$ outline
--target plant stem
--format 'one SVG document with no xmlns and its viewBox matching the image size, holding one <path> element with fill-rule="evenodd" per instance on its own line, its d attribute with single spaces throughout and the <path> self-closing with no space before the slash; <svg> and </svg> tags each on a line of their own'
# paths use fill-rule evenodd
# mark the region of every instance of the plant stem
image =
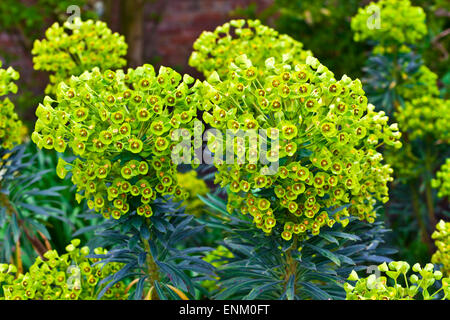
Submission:
<svg viewBox="0 0 450 320">
<path fill-rule="evenodd" d="M 151 253 L 150 246 L 150 240 L 151 239 L 147 240 L 141 237 L 142 242 L 143 242 L 146 254 L 146 258 L 147 272 L 149 279 L 150 282 L 153 288 L 155 280 L 156 281 L 160 281 L 160 276 L 158 267 L 155 262 L 154 258 Z M 154 300 L 160 300 L 159 296 L 157 295 L 156 290 L 153 290 L 151 299 Z M 148 228 L 150 227 L 150 223 L 149 219 L 146 219 L 146 224 Z"/>
<path fill-rule="evenodd" d="M 426 228 L 424 223 L 421 217 L 420 210 L 419 199 L 419 195 L 416 188 L 415 189 L 415 185 L 413 182 L 410 184 L 411 190 L 412 200 L 412 204 L 413 212 L 417 221 L 419 227 L 422 240 L 423 241 L 424 241 L 427 247 L 430 254 L 433 252 L 433 248 Z"/>
</svg>

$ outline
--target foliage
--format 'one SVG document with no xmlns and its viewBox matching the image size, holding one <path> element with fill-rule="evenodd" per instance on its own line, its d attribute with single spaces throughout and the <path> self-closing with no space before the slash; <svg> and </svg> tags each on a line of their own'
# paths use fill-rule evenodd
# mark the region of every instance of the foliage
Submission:
<svg viewBox="0 0 450 320">
<path fill-rule="evenodd" d="M 449 197 L 450 195 L 450 158 L 447 158 L 445 162 L 441 167 L 439 171 L 436 174 L 436 178 L 431 181 L 431 184 L 433 188 L 439 188 L 438 197 Z"/>
<path fill-rule="evenodd" d="M 450 222 L 444 222 L 442 219 L 436 226 L 436 230 L 433 232 L 432 237 L 435 241 L 436 246 L 437 250 L 433 255 L 431 261 L 432 263 L 442 265 L 441 270 L 446 276 L 450 276 Z"/>
<path fill-rule="evenodd" d="M 417 263 L 411 268 L 416 273 L 409 276 L 409 281 L 407 276 L 410 266 L 407 262 L 401 261 L 393 261 L 388 264 L 384 263 L 378 266 L 378 270 L 385 273 L 386 276 L 377 277 L 375 274 L 360 279 L 354 270 L 350 275 L 348 280 L 356 282 L 354 286 L 347 283 L 343 286 L 347 293 L 346 300 L 416 300 L 420 297 L 425 300 L 429 300 L 440 297 L 439 295 L 435 297 L 442 289 L 443 291 L 442 300 L 448 300 L 450 293 L 450 278 L 442 278 L 442 273 L 439 271 L 434 271 L 434 267 L 432 263 L 426 264 L 423 268 Z M 442 279 L 441 288 L 431 294 L 429 290 L 433 288 L 433 284 L 441 280 Z M 394 285 L 389 285 L 388 282 L 394 280 Z M 399 282 L 404 280 L 405 284 Z"/>
<path fill-rule="evenodd" d="M 205 261 L 209 263 L 216 268 L 219 268 L 225 264 L 231 259 L 235 257 L 234 256 L 227 247 L 222 245 L 218 245 L 217 248 L 207 254 L 203 259 Z M 204 287 L 210 292 L 218 289 L 217 282 L 220 278 L 216 276 L 214 280 L 205 280 L 200 284 Z"/>
<path fill-rule="evenodd" d="M 76 17 L 72 23 L 66 22 L 62 25 L 56 22 L 45 32 L 46 38 L 42 40 L 36 40 L 32 51 L 34 67 L 37 70 L 45 70 L 53 73 L 50 77 L 50 83 L 45 90 L 47 94 L 56 94 L 57 90 L 57 85 L 62 81 L 68 82 L 70 76 L 80 76 L 85 70 L 89 71 L 95 67 L 105 70 L 122 67 L 126 64 L 126 60 L 122 57 L 126 54 L 127 48 L 124 38 L 117 33 L 113 33 L 104 22 L 91 20 L 83 21 Z"/>
<path fill-rule="evenodd" d="M 24 274 L 20 273 L 14 276 L 18 269 L 13 265 L 8 265 L 4 264 L 0 265 L 0 281 L 3 293 L 0 297 L 6 300 L 26 300 L 30 299 L 37 300 L 87 300 L 96 299 L 96 293 L 103 288 L 101 280 L 108 276 L 116 273 L 120 268 L 120 263 L 111 263 L 105 264 L 99 259 L 87 257 L 90 251 L 88 247 L 76 248 L 80 243 L 80 239 L 75 239 L 66 247 L 67 253 L 60 255 L 54 250 L 47 251 L 44 255 L 44 260 L 38 257 L 35 262 L 30 268 L 30 271 Z M 118 282 L 111 288 L 105 292 L 104 298 L 117 300 L 126 299 L 125 284 L 122 282 Z M 106 254 L 108 251 L 102 248 L 97 248 L 93 251 L 97 254 Z"/>
<path fill-rule="evenodd" d="M 439 203 L 431 187 L 431 181 L 435 171 L 448 155 L 448 126 L 445 122 L 448 106 L 444 91 L 440 92 L 438 85 L 438 75 L 425 65 L 421 53 L 426 53 L 421 46 L 429 40 L 426 34 L 424 9 L 412 6 L 410 1 L 382 1 L 372 4 L 360 10 L 360 16 L 355 17 L 352 26 L 357 34 L 358 40 L 362 40 L 359 32 L 364 31 L 365 36 L 378 41 L 367 61 L 363 82 L 369 101 L 385 112 L 397 122 L 403 134 L 401 140 L 403 147 L 397 151 L 382 150 L 386 160 L 394 170 L 394 180 L 390 202 L 385 205 L 385 217 L 394 230 L 393 240 L 400 249 L 399 260 L 417 261 L 418 257 L 426 257 L 420 262 L 428 262 L 433 251 L 431 232 L 439 217 L 445 217 L 448 210 L 443 202 Z M 381 22 L 380 29 L 369 29 L 367 24 L 363 24 L 364 16 L 377 6 L 381 7 Z M 413 32 L 408 25 L 412 20 L 402 19 L 411 15 L 416 17 Z M 420 3 L 425 8 L 429 8 L 427 4 Z M 399 15 L 402 10 L 410 12 Z M 431 11 L 427 9 L 427 14 L 431 16 Z M 427 251 L 424 255 L 423 250 Z"/>
<path fill-rule="evenodd" d="M 48 96 L 36 111 L 38 117 L 32 139 L 39 147 L 63 152 L 68 145 L 78 157 L 71 164 L 61 159 L 57 167 L 58 175 L 63 179 L 70 170 L 73 183 L 77 185 L 77 200 L 87 199 L 89 207 L 101 213 L 106 217 L 118 218 L 130 210 L 130 203 L 134 202 L 138 208 L 138 215 L 152 216 L 151 207 L 147 204 L 159 194 L 163 195 L 170 194 L 180 199 L 185 195 L 177 184 L 176 166 L 170 158 L 175 140 L 180 138 L 180 134 L 192 132 L 197 103 L 200 99 L 197 86 L 188 87 L 194 80 L 187 75 L 183 77 L 170 68 L 162 67 L 157 75 L 151 65 L 145 65 L 136 69 L 129 69 L 126 75 L 122 70 L 101 72 L 97 69 L 72 78 L 68 84 L 61 83 L 55 101 Z"/>
<path fill-rule="evenodd" d="M 59 200 L 61 196 L 60 191 L 65 188 L 60 186 L 40 187 L 39 182 L 50 170 L 32 170 L 37 162 L 37 155 L 31 156 L 25 153 L 26 145 L 20 145 L 11 150 L 0 150 L 2 160 L 0 164 L 1 179 L 0 202 L 0 231 L 2 238 L 0 249 L 1 261 L 5 262 L 14 261 L 21 270 L 23 261 L 33 261 L 36 254 L 41 255 L 51 248 L 48 220 L 51 218 L 61 220 L 67 225 L 71 226 L 71 221 L 66 217 L 66 213 L 62 210 Z"/>
<path fill-rule="evenodd" d="M 134 291 L 130 293 L 130 298 L 150 300 L 157 299 L 189 299 L 196 296 L 196 288 L 200 287 L 200 281 L 207 279 L 212 279 L 214 268 L 208 263 L 202 260 L 204 252 L 210 250 L 210 248 L 200 246 L 194 247 L 187 247 L 183 245 L 192 237 L 197 237 L 204 227 L 193 222 L 194 216 L 184 214 L 178 203 L 173 202 L 166 198 L 159 197 L 151 204 L 154 214 L 149 218 L 143 218 L 133 211 L 117 220 L 107 220 L 97 227 L 96 236 L 90 241 L 90 245 L 94 247 L 101 245 L 111 247 L 107 254 L 91 256 L 99 258 L 108 263 L 119 262 L 124 264 L 119 272 L 104 279 L 107 284 L 99 294 L 100 298 L 106 290 L 125 278 L 133 278 L 132 285 L 136 285 Z"/>
<path fill-rule="evenodd" d="M 313 54 L 309 51 L 304 51 L 302 43 L 294 40 L 290 37 L 279 33 L 273 29 L 261 24 L 260 20 L 232 20 L 216 28 L 214 32 L 204 31 L 195 42 L 193 46 L 194 50 L 189 59 L 190 66 L 194 67 L 201 72 L 207 77 L 213 72 L 217 72 L 221 78 L 230 72 L 229 66 L 235 57 L 244 53 L 252 60 L 255 65 L 262 65 L 267 58 L 273 57 L 278 61 L 282 61 L 291 60 L 293 64 L 304 63 L 306 58 Z"/>
</svg>

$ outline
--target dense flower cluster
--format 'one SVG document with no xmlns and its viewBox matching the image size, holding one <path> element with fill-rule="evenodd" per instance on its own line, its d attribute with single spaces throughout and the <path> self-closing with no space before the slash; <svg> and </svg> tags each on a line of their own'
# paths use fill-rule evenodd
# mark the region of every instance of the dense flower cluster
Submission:
<svg viewBox="0 0 450 320">
<path fill-rule="evenodd" d="M 344 225 L 348 223 L 346 216 L 353 215 L 372 222 L 375 216 L 374 205 L 377 198 L 385 203 L 388 199 L 387 182 L 391 180 L 392 168 L 382 163 L 383 157 L 375 148 L 384 143 L 391 146 L 402 147 L 398 139 L 401 135 L 396 124 L 388 126 L 388 117 L 382 112 L 375 112 L 373 105 L 368 104 L 360 81 L 345 76 L 337 82 L 333 74 L 315 58 L 308 57 L 305 64 L 292 64 L 269 57 L 263 65 L 255 65 L 245 54 L 235 59 L 223 81 L 214 72 L 208 77 L 209 95 L 214 97 L 212 104 L 206 105 L 203 120 L 212 127 L 221 131 L 241 132 L 249 134 L 259 129 L 266 130 L 268 146 L 267 152 L 258 147 L 258 143 L 249 143 L 254 138 L 244 139 L 237 136 L 224 147 L 219 140 L 210 134 L 207 145 L 213 153 L 230 148 L 237 158 L 232 164 L 218 157 L 214 159 L 217 169 L 216 182 L 229 187 L 228 211 L 237 209 L 245 214 L 249 213 L 258 227 L 268 234 L 276 224 L 282 227 L 281 237 L 289 241 L 293 234 L 305 233 L 309 229 L 315 236 L 323 225 L 332 226 L 336 220 Z M 270 168 L 279 160 L 280 165 L 274 173 Z"/>
<path fill-rule="evenodd" d="M 62 26 L 55 22 L 46 32 L 46 39 L 40 40 L 36 40 L 32 49 L 34 68 L 40 70 L 51 72 L 50 79 L 50 83 L 45 90 L 47 94 L 55 94 L 58 82 L 66 81 L 73 75 L 77 76 L 87 70 L 90 71 L 93 67 L 98 67 L 102 70 L 113 69 L 119 68 L 126 65 L 126 60 L 122 57 L 126 55 L 127 47 L 124 37 L 112 32 L 104 22 L 91 20 L 83 21 L 77 17 L 72 23 L 65 22 Z"/>
<path fill-rule="evenodd" d="M 371 3 L 365 7 L 358 10 L 358 14 L 352 18 L 351 25 L 352 30 L 355 32 L 354 37 L 354 41 L 362 41 L 369 39 L 377 41 L 385 45 L 390 44 L 401 44 L 403 43 L 414 44 L 421 40 L 427 33 L 427 27 L 425 23 L 426 17 L 424 10 L 418 6 L 412 6 L 410 0 L 381 0 L 375 3 Z"/>
<path fill-rule="evenodd" d="M 188 75 L 182 76 L 170 68 L 161 67 L 157 75 L 150 64 L 130 70 L 126 73 L 120 70 L 114 72 L 109 70 L 102 73 L 97 68 L 78 77 L 72 77 L 69 83 L 60 83 L 56 100 L 46 97 L 36 110 L 37 120 L 32 139 L 40 148 L 53 149 L 61 153 L 69 146 L 78 157 L 70 164 L 61 159 L 57 168 L 58 175 L 63 179 L 69 170 L 72 174 L 71 179 L 78 189 L 77 200 L 87 199 L 89 207 L 101 213 L 106 217 L 118 218 L 129 211 L 133 201 L 132 209 L 137 208 L 137 214 L 149 217 L 153 214 L 150 202 L 158 195 L 172 195 L 180 199 L 187 196 L 178 186 L 176 166 L 172 160 L 172 150 L 184 134 L 191 135 L 197 110 L 196 106 L 201 104 L 198 85 L 188 86 L 195 80 Z"/>
<path fill-rule="evenodd" d="M 431 180 L 431 184 L 433 188 L 439 188 L 438 195 L 438 197 L 450 197 L 450 158 L 447 158 L 445 164 L 442 165 L 440 169 L 436 174 L 436 178 Z"/>
<path fill-rule="evenodd" d="M 200 216 L 203 210 L 204 206 L 204 202 L 198 198 L 198 195 L 202 196 L 206 195 L 210 191 L 204 180 L 197 178 L 197 171 L 193 170 L 185 173 L 178 173 L 177 175 L 179 187 L 189 194 L 189 196 L 183 204 L 186 205 L 185 213 L 192 214 L 196 216 Z"/>
<path fill-rule="evenodd" d="M 0 139 L 1 147 L 5 149 L 12 149 L 14 145 L 20 143 L 22 139 L 22 131 L 23 125 L 14 109 L 15 109 L 14 105 L 9 98 L 0 99 Z M 19 73 L 11 67 L 7 69 L 0 68 L 0 97 L 8 94 L 17 92 L 17 85 L 12 81 L 19 79 Z M 2 62 L 0 60 L 0 67 L 2 66 Z"/>
<path fill-rule="evenodd" d="M 100 260 L 85 257 L 89 254 L 89 247 L 78 248 L 80 241 L 75 239 L 66 247 L 67 253 L 60 256 L 54 249 L 43 254 L 45 259 L 38 257 L 30 269 L 26 274 L 20 274 L 16 276 L 17 269 L 14 265 L 0 264 L 0 285 L 3 291 L 0 299 L 11 300 L 87 300 L 96 299 L 99 292 L 104 285 L 99 284 L 100 281 L 120 270 L 121 265 L 117 263 L 110 263 L 104 264 L 100 263 L 94 264 Z M 107 290 L 102 299 L 126 299 L 125 286 L 123 282 L 118 282 Z M 95 248 L 95 254 L 105 254 L 107 250 L 100 248 Z"/>
<path fill-rule="evenodd" d="M 445 275 L 450 277 L 450 222 L 445 222 L 442 220 L 436 225 L 436 229 L 432 235 L 432 237 L 435 241 L 435 244 L 438 250 L 433 254 L 431 262 L 437 264 L 442 264 L 441 270 Z"/>
<path fill-rule="evenodd" d="M 407 275 L 410 266 L 407 262 L 401 261 L 395 261 L 388 264 L 384 263 L 378 266 L 379 270 L 387 275 L 378 277 L 374 273 L 366 278 L 359 278 L 356 272 L 353 270 L 348 279 L 350 281 L 357 281 L 354 285 L 347 283 L 344 284 L 344 288 L 347 294 L 346 300 L 414 300 L 420 297 L 426 300 L 437 298 L 436 294 L 442 290 L 442 300 L 448 300 L 450 296 L 450 278 L 444 278 L 441 272 L 434 269 L 433 264 L 429 263 L 422 268 L 419 264 L 415 264 L 411 269 L 418 274 L 409 275 L 409 283 Z M 442 281 L 442 288 L 433 293 L 428 292 L 436 281 Z M 388 283 L 389 279 L 394 281 L 393 286 Z"/>
<path fill-rule="evenodd" d="M 193 47 L 194 51 L 190 57 L 189 64 L 207 76 L 215 71 L 222 77 L 228 74 L 229 65 L 236 56 L 246 53 L 255 65 L 262 65 L 267 58 L 273 57 L 278 61 L 292 60 L 293 64 L 304 63 L 307 56 L 311 56 L 312 53 L 303 49 L 303 44 L 284 34 L 280 34 L 275 30 L 261 24 L 260 20 L 233 20 L 218 27 L 212 32 L 204 31 L 195 42 Z"/>
<path fill-rule="evenodd" d="M 408 77 L 406 72 L 404 73 L 407 77 L 397 89 L 398 94 L 405 100 L 411 100 L 422 97 L 427 96 L 439 96 L 439 89 L 437 84 L 438 80 L 438 75 L 430 70 L 429 68 L 422 64 L 412 76 Z"/>
<path fill-rule="evenodd" d="M 445 99 L 438 98 L 427 96 L 422 97 L 406 102 L 404 108 L 399 109 L 394 115 L 398 122 L 400 127 L 403 132 L 408 132 L 409 138 L 412 140 L 426 136 L 430 136 L 445 141 L 450 141 L 450 101 Z"/>
</svg>

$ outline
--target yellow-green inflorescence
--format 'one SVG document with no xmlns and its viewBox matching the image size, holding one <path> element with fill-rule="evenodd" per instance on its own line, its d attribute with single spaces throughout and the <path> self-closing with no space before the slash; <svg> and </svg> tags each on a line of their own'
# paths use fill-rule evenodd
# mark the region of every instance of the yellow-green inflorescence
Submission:
<svg viewBox="0 0 450 320">
<path fill-rule="evenodd" d="M 427 96 L 432 96 L 437 97 L 440 93 L 437 83 L 438 83 L 438 75 L 430 70 L 429 68 L 423 65 L 409 78 L 406 73 L 403 73 L 402 77 L 404 81 L 397 87 L 397 91 L 400 96 L 405 100 L 410 101 L 414 99 L 421 98 Z"/>
<path fill-rule="evenodd" d="M 450 222 L 446 222 L 442 220 L 436 225 L 436 230 L 433 232 L 432 237 L 435 241 L 435 244 L 437 248 L 436 252 L 433 254 L 431 262 L 437 264 L 441 264 L 441 270 L 446 276 L 450 277 Z"/>
<path fill-rule="evenodd" d="M 447 143 L 450 143 L 450 101 L 448 100 L 430 96 L 425 96 L 406 102 L 404 107 L 395 112 L 395 117 L 399 124 L 400 129 L 404 132 L 408 132 L 408 136 L 411 141 L 417 138 L 423 138 L 430 137 L 434 140 L 441 140 Z"/>
<path fill-rule="evenodd" d="M 62 25 L 55 23 L 45 32 L 46 38 L 42 40 L 36 40 L 32 49 L 34 68 L 37 70 L 41 70 L 50 72 L 50 83 L 46 89 L 46 94 L 55 94 L 58 82 L 66 81 L 73 75 L 77 76 L 81 74 L 86 70 L 90 71 L 93 67 L 98 67 L 102 70 L 115 69 L 122 67 L 126 65 L 126 61 L 124 57 L 127 51 L 127 45 L 123 36 L 112 32 L 104 22 L 91 20 L 83 21 L 79 18 L 75 18 L 72 23 L 66 22 Z"/>
<path fill-rule="evenodd" d="M 194 121 L 201 96 L 198 91 L 199 85 L 190 86 L 195 79 L 187 75 L 183 77 L 172 69 L 161 66 L 158 74 L 150 64 L 130 70 L 126 73 L 120 70 L 114 72 L 109 70 L 102 73 L 97 69 L 84 73 L 79 77 L 73 77 L 68 83 L 61 83 L 58 89 L 56 101 L 47 96 L 35 111 L 38 117 L 32 139 L 40 148 L 53 149 L 62 153 L 68 146 L 78 158 L 71 163 L 60 160 L 57 167 L 57 173 L 63 179 L 69 171 L 73 174 L 71 178 L 78 189 L 77 200 L 87 199 L 89 207 L 101 213 L 106 217 L 118 218 L 130 210 L 130 203 L 133 202 L 138 214 L 149 218 L 153 213 L 150 204 L 158 195 L 172 195 L 180 199 L 187 196 L 178 185 L 176 165 L 172 160 L 171 152 L 182 134 L 192 134 Z"/>
<path fill-rule="evenodd" d="M 447 158 L 445 163 L 444 163 L 436 174 L 436 176 L 431 182 L 431 186 L 438 189 L 438 197 L 445 197 L 450 198 L 450 158 Z"/>
<path fill-rule="evenodd" d="M 427 34 L 426 15 L 423 9 L 418 6 L 412 6 L 410 0 L 379 0 L 381 1 L 371 3 L 365 7 L 359 9 L 357 14 L 352 18 L 351 27 L 354 32 L 354 41 L 374 40 L 380 43 L 381 46 L 386 47 L 391 45 L 416 44 Z"/>
<path fill-rule="evenodd" d="M 0 143 L 2 148 L 7 149 L 12 149 L 15 144 L 21 143 L 22 139 L 22 131 L 23 125 L 14 109 L 16 108 L 9 98 L 0 98 Z M 11 93 L 15 94 L 18 89 L 14 81 L 19 79 L 19 73 L 11 67 L 5 69 L 1 68 L 2 63 L 0 60 L 0 97 L 7 95 Z"/>
<path fill-rule="evenodd" d="M 245 53 L 252 60 L 255 65 L 263 64 L 266 59 L 273 56 L 278 61 L 285 59 L 297 63 L 304 63 L 307 56 L 312 56 L 311 52 L 303 49 L 303 44 L 295 40 L 288 35 L 280 34 L 275 30 L 262 24 L 259 20 L 233 20 L 218 27 L 212 32 L 208 31 L 204 31 L 196 41 L 193 46 L 194 50 L 189 60 L 189 64 L 207 76 L 216 71 L 221 78 L 228 73 L 230 62 L 237 56 Z"/>
<path fill-rule="evenodd" d="M 359 278 L 356 272 L 353 270 L 348 279 L 356 284 L 345 283 L 344 286 L 347 300 L 413 300 L 420 299 L 429 300 L 437 298 L 436 294 L 440 292 L 442 300 L 448 300 L 450 296 L 450 278 L 443 278 L 443 273 L 435 269 L 434 265 L 430 263 L 426 264 L 423 268 L 417 263 L 411 268 L 415 273 L 408 276 L 410 266 L 407 262 L 401 261 L 395 261 L 388 264 L 384 263 L 378 266 L 378 270 L 386 275 L 378 277 L 375 273 L 365 278 Z M 441 281 L 442 287 L 434 292 L 429 292 L 436 281 Z"/>
<path fill-rule="evenodd" d="M 217 73 L 213 73 L 208 77 L 209 95 L 213 97 L 211 104 L 205 104 L 204 121 L 212 127 L 223 132 L 228 128 L 232 133 L 241 130 L 245 133 L 264 128 L 271 146 L 264 152 L 260 152 L 259 148 L 245 140 L 235 137 L 231 146 L 234 153 L 245 161 L 228 164 L 223 160 L 214 158 L 217 169 L 216 182 L 229 188 L 228 208 L 230 212 L 236 209 L 243 213 L 251 215 L 257 227 L 269 234 L 275 225 L 282 226 L 281 237 L 289 241 L 294 234 L 303 234 L 309 229 L 315 236 L 323 225 L 332 226 L 336 220 L 345 226 L 348 222 L 347 216 L 353 215 L 373 223 L 375 216 L 374 206 L 377 200 L 388 201 L 388 183 L 391 179 L 392 169 L 383 163 L 383 156 L 375 149 L 382 144 L 401 148 L 400 135 L 396 124 L 389 125 L 387 116 L 382 112 L 374 112 L 374 105 L 369 105 L 359 80 L 353 80 L 346 76 L 337 82 L 332 72 L 310 55 L 303 64 L 294 64 L 289 60 L 267 59 L 263 65 L 255 65 L 245 54 L 235 57 L 222 81 Z M 220 140 L 210 136 L 207 144 L 213 153 L 222 146 Z M 270 172 L 270 165 L 279 160 L 280 165 L 275 172 Z M 279 146 L 271 144 L 279 137 Z M 265 158 L 268 164 L 261 162 Z"/>
<path fill-rule="evenodd" d="M 119 271 L 122 266 L 118 263 L 95 263 L 101 261 L 97 258 L 89 258 L 85 257 L 89 254 L 89 247 L 84 247 L 78 248 L 80 241 L 75 238 L 66 248 L 67 253 L 60 255 L 54 250 L 49 251 L 44 254 L 44 259 L 38 257 L 34 263 L 26 274 L 17 274 L 17 269 L 14 265 L 0 264 L 0 299 L 11 300 L 25 300 L 29 299 L 38 300 L 86 300 L 97 299 L 97 295 L 104 286 L 99 284 L 101 280 Z M 125 291 L 125 286 L 123 282 L 118 282 L 109 288 L 101 299 L 111 299 L 118 300 L 127 298 Z M 94 254 L 105 254 L 107 251 L 101 248 L 95 248 Z"/>
<path fill-rule="evenodd" d="M 189 194 L 189 197 L 185 200 L 183 204 L 187 206 L 185 210 L 187 214 L 191 214 L 197 216 L 197 217 L 201 215 L 205 206 L 204 202 L 198 198 L 199 195 L 202 196 L 206 195 L 209 191 L 209 189 L 204 180 L 198 178 L 195 170 L 184 173 L 177 173 L 178 182 L 179 186 Z"/>
</svg>

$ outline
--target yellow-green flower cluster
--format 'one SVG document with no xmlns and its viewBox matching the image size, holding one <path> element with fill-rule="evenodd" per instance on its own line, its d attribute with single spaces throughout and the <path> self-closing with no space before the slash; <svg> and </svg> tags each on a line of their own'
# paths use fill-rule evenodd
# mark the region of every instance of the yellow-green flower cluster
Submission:
<svg viewBox="0 0 450 320">
<path fill-rule="evenodd" d="M 204 31 L 195 42 L 193 47 L 194 51 L 189 60 L 190 66 L 194 67 L 208 77 L 215 70 L 221 78 L 229 72 L 229 64 L 233 61 L 234 57 L 245 53 L 252 60 L 255 65 L 262 65 L 266 59 L 273 56 L 278 61 L 291 61 L 295 64 L 300 63 L 304 63 L 307 56 L 311 56 L 312 53 L 303 49 L 303 44 L 284 34 L 280 34 L 275 30 L 261 24 L 260 20 L 244 20 L 233 20 L 218 27 L 212 32 Z"/>
<path fill-rule="evenodd" d="M 401 261 L 395 261 L 388 264 L 384 263 L 378 266 L 378 270 L 386 275 L 378 277 L 374 273 L 366 278 L 359 278 L 356 272 L 353 270 L 348 279 L 350 281 L 357 281 L 354 285 L 345 282 L 344 286 L 347 300 L 415 300 L 421 298 L 425 300 L 429 300 L 437 298 L 436 294 L 443 290 L 441 300 L 448 300 L 450 296 L 450 278 L 444 278 L 441 272 L 434 269 L 434 265 L 430 263 L 426 264 L 423 268 L 417 263 L 411 268 L 415 273 L 408 277 L 408 273 L 410 266 L 407 262 Z M 442 281 L 442 288 L 433 293 L 428 292 L 436 281 Z M 392 285 L 387 281 L 394 281 Z"/>
<path fill-rule="evenodd" d="M 219 245 L 216 249 L 208 253 L 203 259 L 205 261 L 217 268 L 227 263 L 230 258 L 231 260 L 234 256 L 225 246 Z M 212 291 L 217 288 L 217 281 L 211 280 L 205 280 L 201 282 L 201 286 L 209 290 L 207 291 Z M 219 281 L 219 276 L 215 278 Z"/>
<path fill-rule="evenodd" d="M 227 146 L 221 146 L 221 141 L 210 134 L 207 145 L 212 152 L 231 149 L 236 157 L 233 165 L 218 157 L 214 158 L 217 169 L 216 182 L 229 187 L 228 211 L 236 209 L 243 213 L 251 215 L 257 227 L 269 234 L 277 223 L 282 229 L 282 238 L 290 240 L 293 234 L 300 234 L 310 230 L 315 236 L 323 225 L 332 226 L 335 220 L 345 225 L 349 222 L 345 217 L 353 215 L 373 223 L 375 217 L 374 206 L 377 198 L 384 202 L 388 201 L 388 183 L 392 169 L 383 163 L 383 156 L 375 150 L 381 143 L 401 148 L 400 135 L 396 124 L 388 126 L 388 117 L 381 111 L 376 113 L 368 102 L 359 80 L 351 80 L 347 75 L 337 82 L 332 73 L 315 58 L 309 56 L 304 64 L 292 64 L 270 58 L 262 65 L 254 65 L 246 55 L 237 57 L 230 65 L 230 72 L 221 81 L 217 73 L 212 73 L 205 84 L 212 99 L 210 104 L 204 104 L 203 120 L 213 128 L 223 131 L 250 133 L 260 129 L 266 130 L 268 146 L 267 152 L 258 147 L 258 143 L 249 143 L 249 139 L 234 137 L 233 142 L 227 141 Z M 279 160 L 280 165 L 275 172 L 271 172 L 270 167 Z M 336 211 L 332 217 L 328 214 L 332 211 Z M 279 144 L 274 143 L 279 138 Z"/>
<path fill-rule="evenodd" d="M 18 88 L 14 81 L 19 79 L 20 76 L 18 72 L 13 69 L 12 67 L 8 67 L 7 69 L 0 68 L 0 96 L 8 95 L 9 93 L 13 93 L 13 94 L 17 93 Z M 2 62 L 0 59 L 0 67 L 2 67 Z"/>
<path fill-rule="evenodd" d="M 204 207 L 204 202 L 198 198 L 198 195 L 202 196 L 206 195 L 210 191 L 204 180 L 197 178 L 197 172 L 194 170 L 183 173 L 178 173 L 177 176 L 178 180 L 178 184 L 183 190 L 189 194 L 189 196 L 183 203 L 186 207 L 185 212 L 188 214 L 192 214 L 196 216 L 200 216 L 203 211 Z"/>
<path fill-rule="evenodd" d="M 126 65 L 126 61 L 123 57 L 126 55 L 127 47 L 124 37 L 111 31 L 104 22 L 91 20 L 83 21 L 76 17 L 72 23 L 66 22 L 62 25 L 55 23 L 45 32 L 46 38 L 42 40 L 36 40 L 32 49 L 34 68 L 37 70 L 42 70 L 50 72 L 50 83 L 46 89 L 46 94 L 55 94 L 58 82 L 66 81 L 73 75 L 77 76 L 81 74 L 85 71 L 90 71 L 93 67 L 98 67 L 102 70 L 113 69 L 119 68 Z"/>
<path fill-rule="evenodd" d="M 397 90 L 398 94 L 405 100 L 409 101 L 418 98 L 426 96 L 439 96 L 440 93 L 437 85 L 438 79 L 438 75 L 433 72 L 427 67 L 423 64 L 411 77 L 407 77 L 406 73 L 404 73 L 405 77 L 404 80 Z"/>
<path fill-rule="evenodd" d="M 390 149 L 383 150 L 383 155 L 387 163 L 393 168 L 395 176 L 409 179 L 416 178 L 420 176 L 421 172 L 418 167 L 421 165 L 420 160 L 413 152 L 413 148 L 410 142 L 403 145 L 401 151 Z"/>
<path fill-rule="evenodd" d="M 80 241 L 76 238 L 66 247 L 67 253 L 60 255 L 54 250 L 49 251 L 44 254 L 44 259 L 38 257 L 27 273 L 16 275 L 17 269 L 14 265 L 0 264 L 0 286 L 3 292 L 0 299 L 9 300 L 92 300 L 97 299 L 97 295 L 104 286 L 99 284 L 100 281 L 120 270 L 121 266 L 119 263 L 103 263 L 93 264 L 100 260 L 85 257 L 89 254 L 89 247 L 84 247 L 78 248 Z M 111 299 L 115 300 L 126 299 L 125 286 L 123 282 L 118 282 L 106 291 L 102 299 Z M 95 254 L 105 254 L 107 250 L 100 248 L 95 248 Z"/>
<path fill-rule="evenodd" d="M 430 136 L 435 139 L 439 139 L 447 142 L 450 141 L 450 102 L 449 100 L 428 96 L 424 96 L 413 100 L 406 102 L 404 107 L 395 112 L 394 115 L 397 119 L 402 132 L 408 132 L 410 140 L 412 140 L 426 136 Z"/>
<path fill-rule="evenodd" d="M 1 147 L 5 149 L 12 149 L 14 146 L 22 141 L 22 129 L 23 125 L 14 109 L 15 109 L 14 105 L 9 98 L 0 99 L 0 139 Z M 11 67 L 7 69 L 0 68 L 0 97 L 8 94 L 17 92 L 17 85 L 12 81 L 19 79 L 19 73 Z M 0 60 L 0 67 L 2 66 L 2 62 Z"/>
<path fill-rule="evenodd" d="M 381 1 L 371 3 L 363 8 L 359 8 L 358 13 L 352 18 L 351 25 L 352 30 L 355 32 L 354 37 L 354 41 L 363 41 L 368 39 L 377 41 L 384 45 L 396 44 L 400 45 L 404 43 L 411 44 L 417 43 L 427 34 L 426 15 L 423 9 L 418 6 L 412 6 L 410 0 L 379 0 Z"/>
<path fill-rule="evenodd" d="M 431 180 L 431 184 L 433 188 L 439 188 L 438 195 L 438 197 L 450 197 L 450 158 L 447 158 L 445 164 L 442 165 L 440 169 L 436 174 L 436 178 Z"/>
<path fill-rule="evenodd" d="M 91 72 L 85 72 L 79 77 L 72 77 L 69 83 L 61 83 L 58 90 L 56 100 L 46 97 L 36 110 L 37 119 L 32 139 L 40 148 L 53 149 L 61 153 L 68 147 L 79 157 L 71 163 L 60 160 L 57 167 L 57 173 L 63 179 L 69 171 L 73 174 L 71 178 L 77 188 L 77 200 L 87 199 L 89 207 L 101 213 L 106 217 L 118 218 L 129 211 L 131 200 L 138 214 L 149 218 L 153 213 L 150 203 L 158 195 L 172 195 L 180 199 L 186 196 L 178 185 L 176 165 L 172 160 L 172 150 L 183 134 L 191 135 L 199 101 L 198 85 L 189 86 L 195 80 L 188 75 L 182 76 L 170 68 L 161 67 L 157 75 L 150 64 L 130 70 L 126 73 L 120 70 L 114 72 L 109 70 L 102 73 L 97 67 Z"/>
<path fill-rule="evenodd" d="M 450 222 L 444 222 L 442 219 L 436 226 L 436 230 L 433 232 L 432 237 L 435 241 L 435 244 L 438 250 L 433 254 L 431 262 L 437 264 L 441 264 L 441 270 L 445 275 L 450 277 Z"/>
</svg>

